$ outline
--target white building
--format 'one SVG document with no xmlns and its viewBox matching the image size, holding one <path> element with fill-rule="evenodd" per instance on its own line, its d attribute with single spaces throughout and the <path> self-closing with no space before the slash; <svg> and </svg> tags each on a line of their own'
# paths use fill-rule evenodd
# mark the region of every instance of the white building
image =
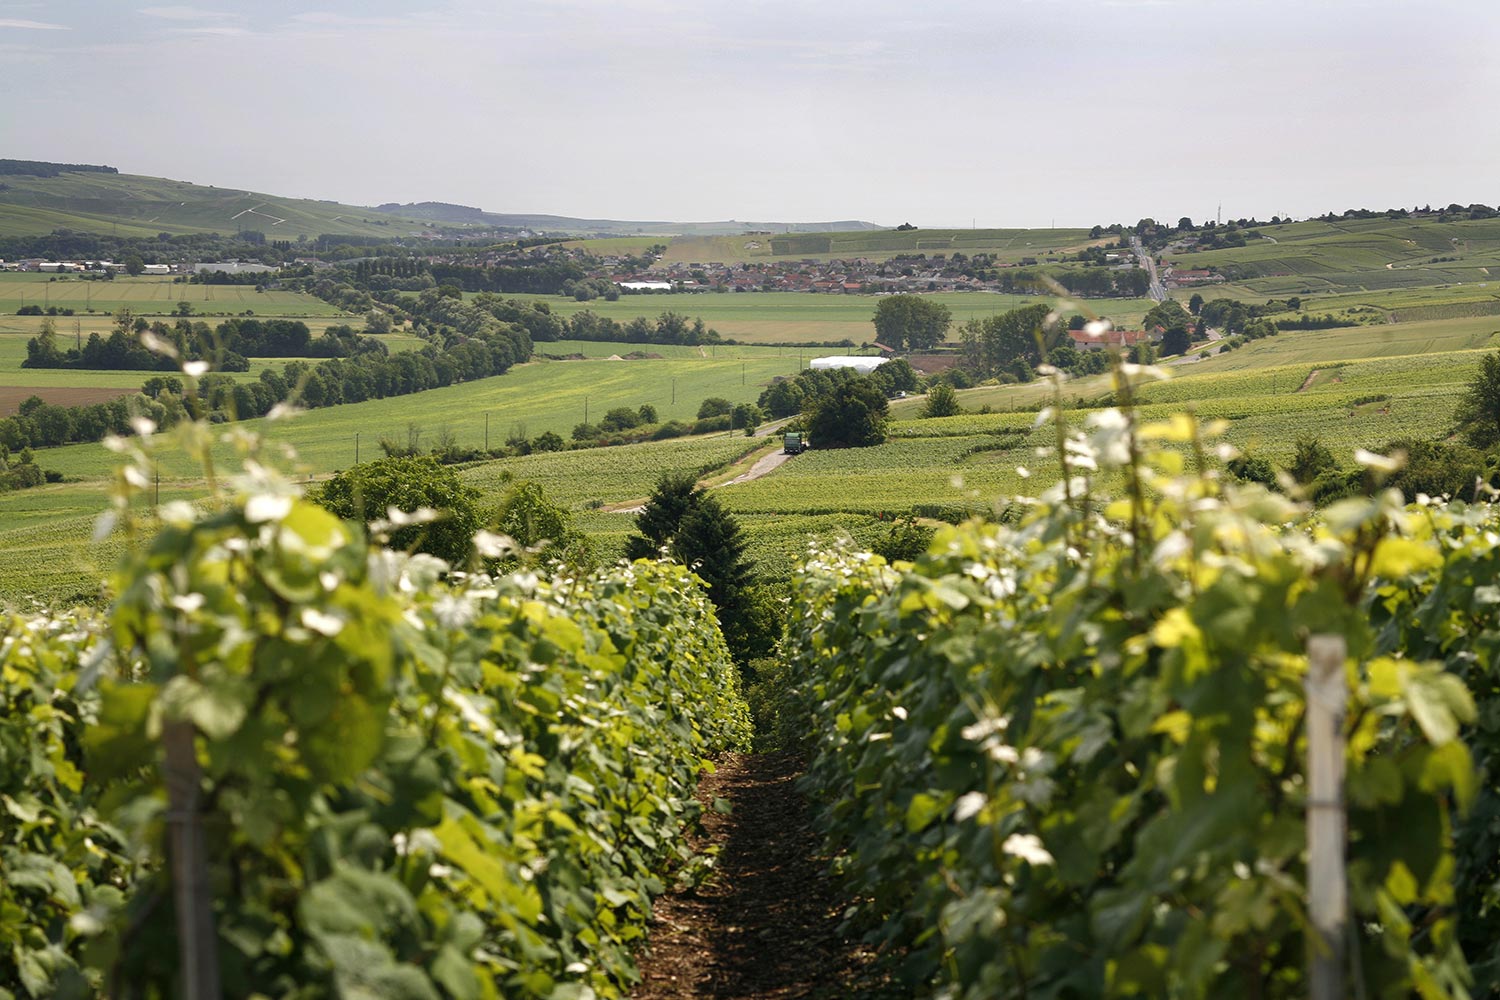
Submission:
<svg viewBox="0 0 1500 1000">
<path fill-rule="evenodd" d="M 816 370 L 825 370 L 845 368 L 853 369 L 860 374 L 868 374 L 887 361 L 887 358 L 880 356 L 830 356 L 810 360 L 809 368 Z"/>
<path fill-rule="evenodd" d="M 142 273 L 150 275 L 165 275 L 173 273 L 170 265 L 166 264 L 144 264 Z"/>
<path fill-rule="evenodd" d="M 631 291 L 670 291 L 674 288 L 670 281 L 616 281 L 616 285 L 623 289 Z"/>
</svg>

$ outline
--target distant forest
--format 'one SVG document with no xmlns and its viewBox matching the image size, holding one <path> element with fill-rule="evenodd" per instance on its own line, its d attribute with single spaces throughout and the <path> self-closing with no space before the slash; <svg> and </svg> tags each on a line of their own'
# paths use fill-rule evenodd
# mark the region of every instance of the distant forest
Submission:
<svg viewBox="0 0 1500 1000">
<path fill-rule="evenodd" d="M 0 175 L 23 175 L 43 177 L 55 177 L 66 172 L 87 172 L 113 174 L 118 174 L 118 169 L 113 166 L 81 164 L 70 164 L 10 159 L 0 159 Z"/>
</svg>

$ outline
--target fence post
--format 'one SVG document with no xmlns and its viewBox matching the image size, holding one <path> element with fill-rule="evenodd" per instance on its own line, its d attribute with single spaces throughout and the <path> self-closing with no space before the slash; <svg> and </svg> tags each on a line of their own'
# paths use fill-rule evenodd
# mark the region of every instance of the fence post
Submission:
<svg viewBox="0 0 1500 1000">
<path fill-rule="evenodd" d="M 185 720 L 165 723 L 163 737 L 165 756 L 164 774 L 168 795 L 168 818 L 170 859 L 184 997 L 188 1000 L 217 1000 L 221 996 L 217 950 L 217 938 L 208 879 L 206 853 L 200 811 L 202 773 L 196 755 L 194 726 Z"/>
<path fill-rule="evenodd" d="M 1343 985 L 1347 926 L 1347 892 L 1345 868 L 1346 824 L 1343 793 L 1345 754 L 1343 727 L 1347 696 L 1344 668 L 1348 648 L 1343 636 L 1326 634 L 1309 636 L 1307 647 L 1309 668 L 1305 684 L 1309 790 L 1307 802 L 1308 868 L 1308 905 L 1313 932 L 1310 944 L 1310 994 L 1313 1000 L 1340 1000 L 1344 995 Z"/>
</svg>

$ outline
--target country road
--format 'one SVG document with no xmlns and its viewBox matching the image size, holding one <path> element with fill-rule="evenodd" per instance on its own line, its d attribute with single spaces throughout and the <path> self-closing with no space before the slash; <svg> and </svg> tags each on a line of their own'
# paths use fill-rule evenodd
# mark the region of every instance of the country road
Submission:
<svg viewBox="0 0 1500 1000">
<path fill-rule="evenodd" d="M 1165 286 L 1159 279 L 1154 258 L 1144 246 L 1138 236 L 1131 236 L 1131 244 L 1141 266 L 1148 271 L 1150 282 L 1148 293 L 1149 297 L 1158 302 L 1166 301 L 1167 293 Z"/>
</svg>

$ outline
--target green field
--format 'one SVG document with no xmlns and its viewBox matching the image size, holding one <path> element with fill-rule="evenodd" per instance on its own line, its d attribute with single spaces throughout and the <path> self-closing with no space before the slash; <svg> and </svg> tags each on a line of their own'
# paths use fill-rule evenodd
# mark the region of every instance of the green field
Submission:
<svg viewBox="0 0 1500 1000">
<path fill-rule="evenodd" d="M 107 313 L 125 309 L 140 315 L 164 315 L 173 313 L 181 302 L 188 302 L 199 315 L 239 315 L 248 310 L 259 316 L 294 317 L 298 318 L 338 316 L 342 313 L 337 307 L 304 293 L 278 290 L 257 291 L 256 286 L 191 284 L 165 276 L 118 277 L 109 281 L 84 280 L 73 276 L 32 273 L 0 273 L 0 315 L 13 316 L 23 305 L 72 309 L 76 314 Z"/>
<path fill-rule="evenodd" d="M 879 299 L 873 296 L 783 292 L 749 293 L 685 293 L 626 295 L 613 302 L 600 299 L 583 303 L 563 296 L 509 295 L 504 297 L 545 302 L 554 313 L 566 317 L 585 310 L 624 323 L 638 317 L 653 319 L 668 311 L 700 318 L 724 338 L 764 344 L 831 343 L 847 340 L 857 345 L 874 341 L 873 318 Z M 949 339 L 956 339 L 957 327 L 970 319 L 982 319 L 1021 306 L 1047 301 L 1038 297 L 977 292 L 928 293 L 922 297 L 949 307 L 954 323 Z M 1153 303 L 1144 299 L 1078 300 L 1075 311 L 1109 316 L 1122 327 L 1136 326 Z"/>
</svg>

